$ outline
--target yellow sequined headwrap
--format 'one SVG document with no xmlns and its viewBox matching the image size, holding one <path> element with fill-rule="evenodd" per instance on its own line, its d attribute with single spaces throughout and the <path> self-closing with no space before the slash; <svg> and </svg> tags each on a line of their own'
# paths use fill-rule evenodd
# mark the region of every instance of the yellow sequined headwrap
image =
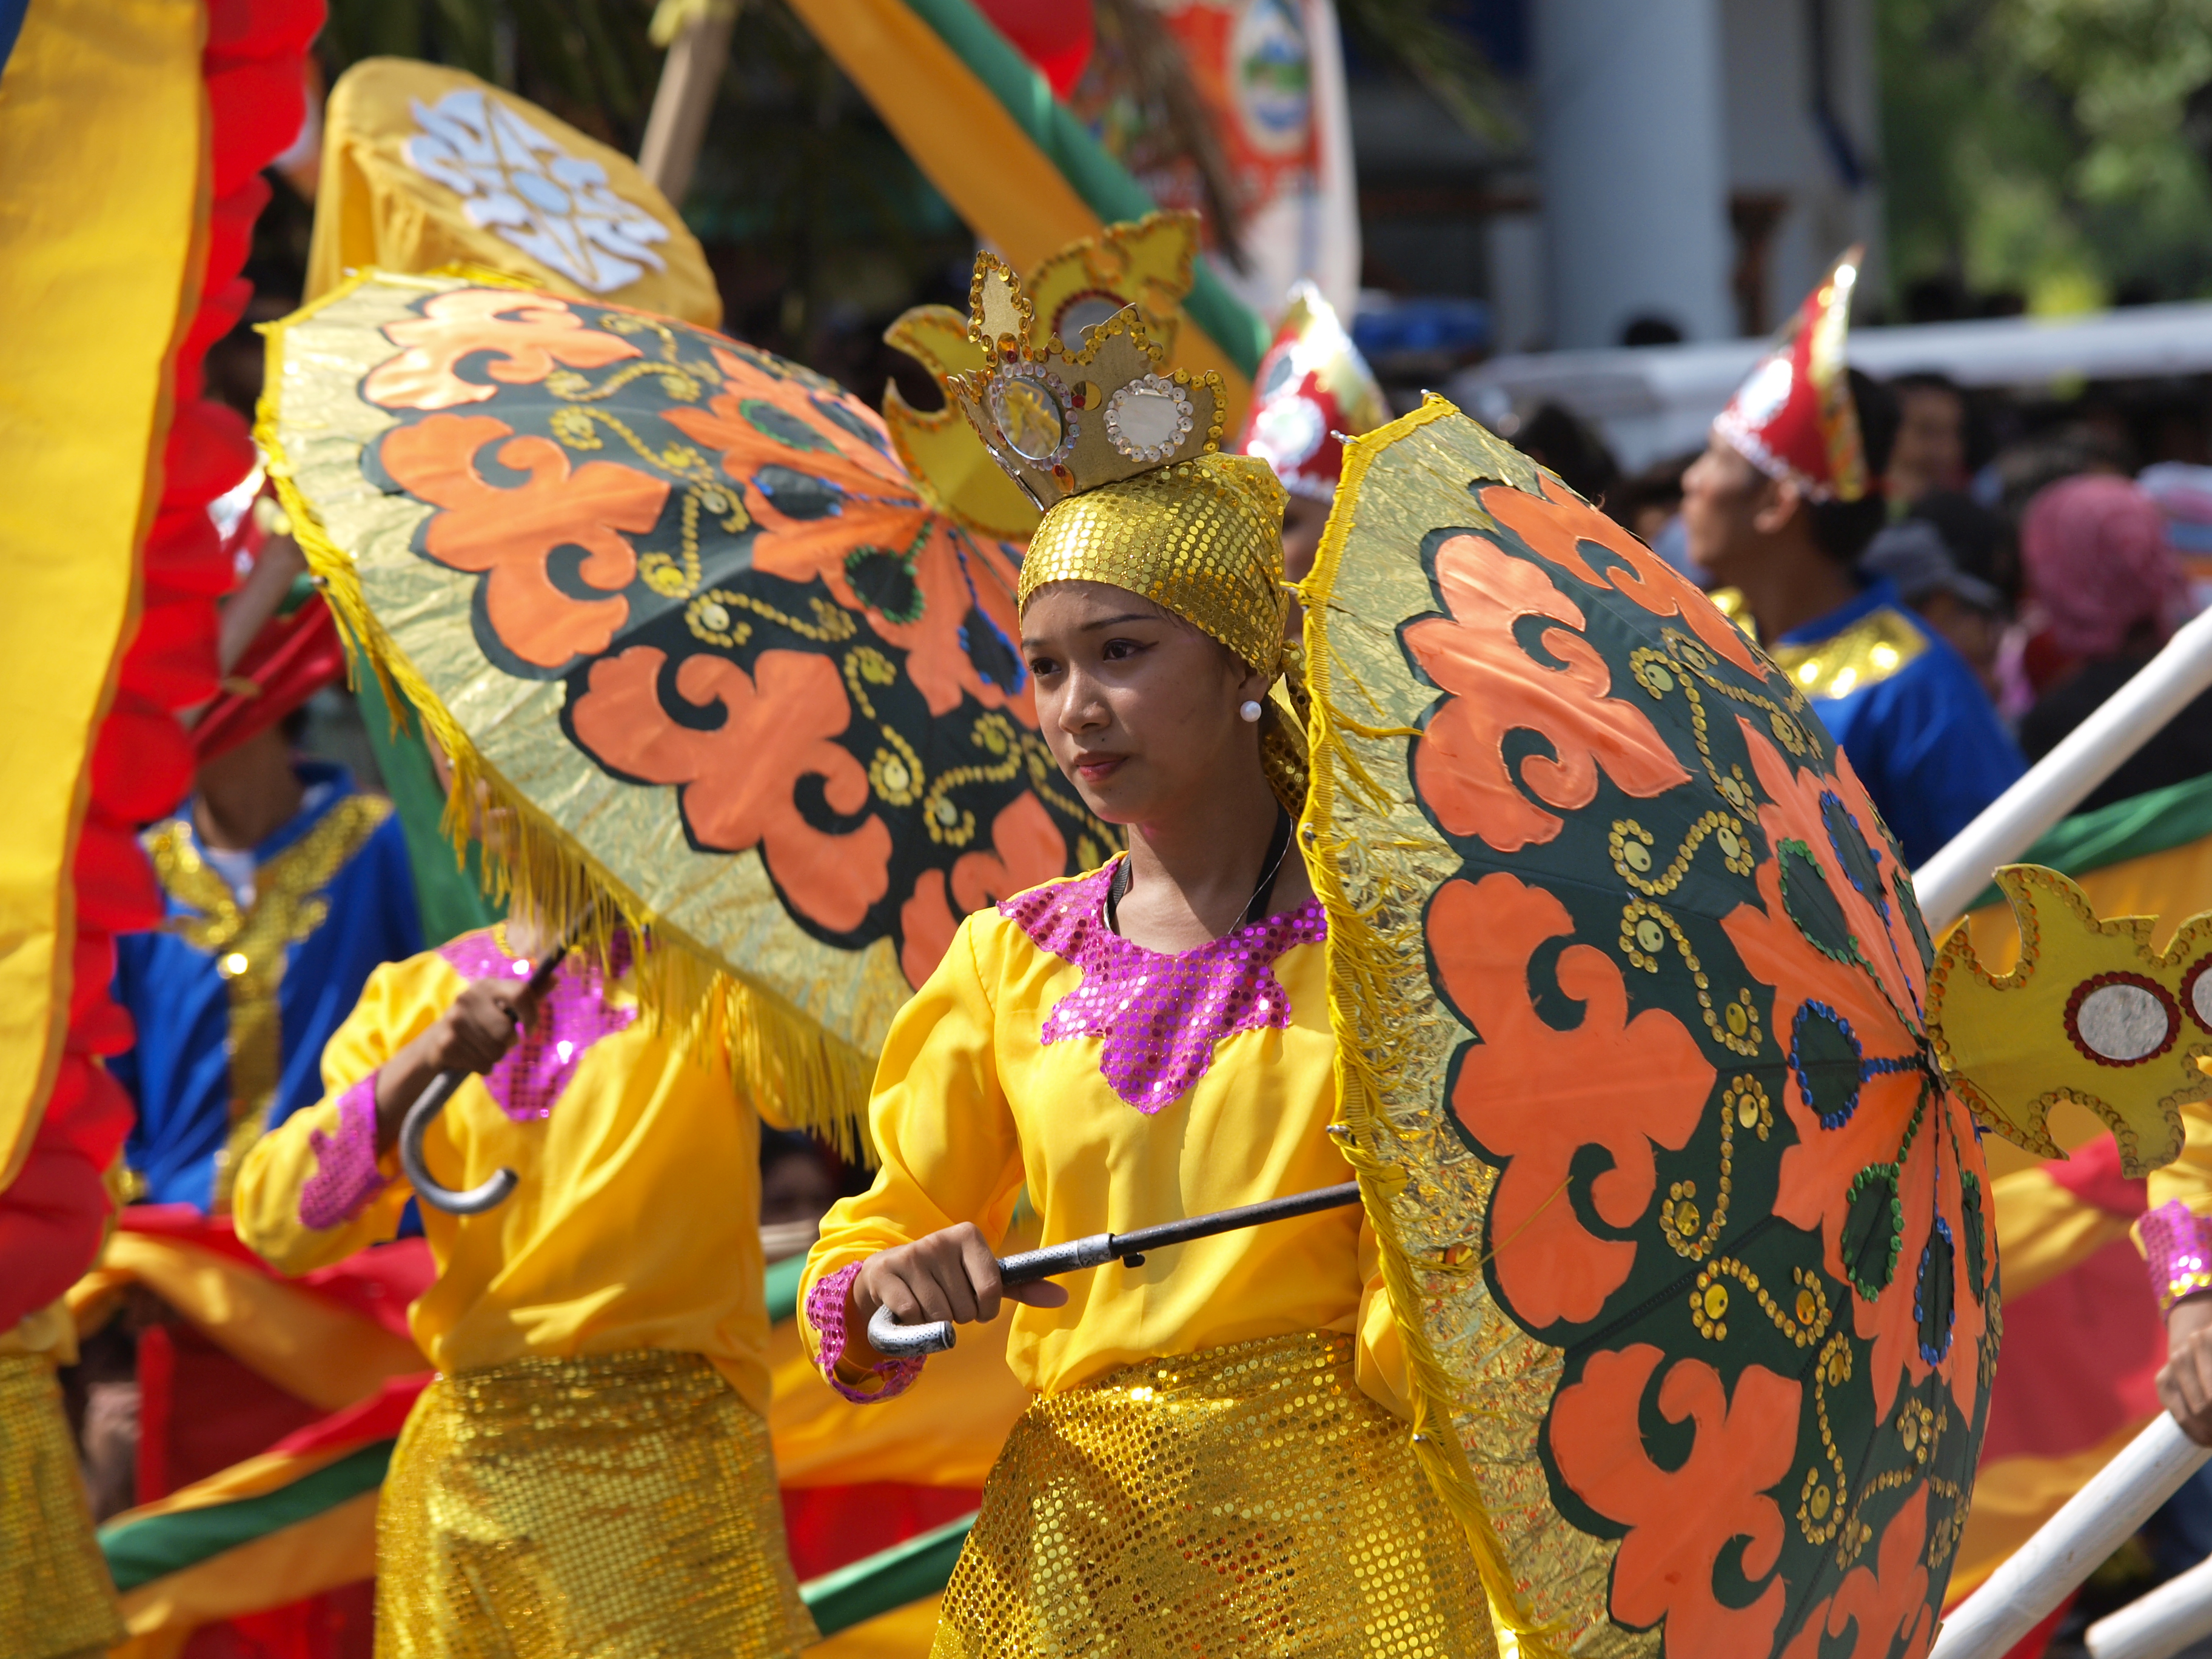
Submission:
<svg viewBox="0 0 2212 1659">
<path fill-rule="evenodd" d="M 1064 498 L 1047 511 L 1024 557 L 1017 597 L 1024 609 L 1036 590 L 1054 580 L 1095 580 L 1135 593 L 1197 627 L 1277 684 L 1261 723 L 1262 763 L 1273 791 L 1289 811 L 1302 812 L 1306 792 L 1305 693 L 1300 653 L 1284 638 L 1288 600 L 1283 584 L 1281 524 L 1285 493 L 1268 464 L 1256 457 L 1209 453 Z"/>
<path fill-rule="evenodd" d="M 1139 594 L 1218 640 L 1257 672 L 1272 676 L 1281 667 L 1287 599 L 1282 583 L 1281 523 L 1285 495 L 1270 467 L 1258 458 L 1211 453 L 1062 499 L 1045 514 L 1023 559 L 1017 598 L 1024 607 L 1036 589 L 1051 581 L 1098 581 Z"/>
</svg>

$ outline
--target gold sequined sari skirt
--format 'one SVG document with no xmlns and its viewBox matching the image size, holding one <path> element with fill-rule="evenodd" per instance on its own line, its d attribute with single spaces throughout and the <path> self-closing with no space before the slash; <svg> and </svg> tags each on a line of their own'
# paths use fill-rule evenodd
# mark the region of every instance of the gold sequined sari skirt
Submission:
<svg viewBox="0 0 2212 1659">
<path fill-rule="evenodd" d="M 377 1659 L 660 1659 L 664 1656 L 787 1656 L 818 1639 L 790 1571 L 768 1428 L 708 1362 L 695 1353 L 647 1351 L 573 1359 L 537 1358 L 450 1375 L 434 1382 L 410 1416 L 397 1446 L 378 1510 Z"/>
<path fill-rule="evenodd" d="M 94 1538 L 90 1510 L 52 1364 L 45 1356 L 0 1356 L 0 1659 L 52 1659 L 55 1656 L 103 1651 L 125 1636 L 112 1580 Z"/>
<path fill-rule="evenodd" d="M 1489 1659 L 1496 1651 L 1485 1598 L 1463 1533 L 1419 1469 L 1406 1425 L 1363 1394 L 1354 1380 L 1351 1338 L 1315 1332 L 1266 1339 L 1127 1367 L 1085 1388 L 1037 1400 L 1018 1424 L 987 1481 L 979 1516 L 945 1595 L 932 1659 L 1206 1659 L 1230 1654 L 1321 1659 Z"/>
</svg>

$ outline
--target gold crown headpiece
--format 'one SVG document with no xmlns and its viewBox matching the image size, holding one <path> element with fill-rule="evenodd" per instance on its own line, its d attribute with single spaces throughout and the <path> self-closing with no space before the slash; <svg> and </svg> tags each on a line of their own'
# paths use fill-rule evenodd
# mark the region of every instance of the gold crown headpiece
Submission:
<svg viewBox="0 0 2212 1659">
<path fill-rule="evenodd" d="M 1166 349 L 1149 339 L 1137 305 L 1130 305 L 1091 328 L 1081 349 L 1071 352 L 1056 335 L 1041 349 L 1032 346 L 1033 307 L 1017 275 L 994 255 L 979 254 L 972 285 L 969 338 L 986 354 L 988 368 L 947 377 L 945 386 L 993 457 L 1042 512 L 1063 499 L 1218 449 L 1224 422 L 1225 396 L 1221 377 L 1214 371 L 1165 370 Z"/>
</svg>

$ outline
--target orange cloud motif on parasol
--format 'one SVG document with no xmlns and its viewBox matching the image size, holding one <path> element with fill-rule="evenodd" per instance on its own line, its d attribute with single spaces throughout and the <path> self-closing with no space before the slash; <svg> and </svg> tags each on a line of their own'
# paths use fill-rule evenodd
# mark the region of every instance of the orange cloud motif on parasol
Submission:
<svg viewBox="0 0 2212 1659">
<path fill-rule="evenodd" d="M 872 410 L 822 376 L 706 330 L 620 307 L 465 279 L 362 274 L 275 330 L 262 439 L 288 507 L 340 617 L 378 674 L 416 706 L 456 766 L 455 817 L 488 794 L 498 868 L 525 902 L 602 942 L 618 921 L 737 988 L 746 1061 L 800 1120 L 851 1122 L 889 1019 L 949 943 L 957 914 L 1002 890 L 1099 863 L 1115 840 L 1064 784 L 1036 729 L 1013 598 L 1020 550 L 969 532 L 933 507 Z M 647 979 L 695 1000 L 699 975 Z"/>
<path fill-rule="evenodd" d="M 1416 622 L 1405 629 L 1406 645 L 1422 669 L 1448 696 L 1431 720 L 1416 764 L 1428 799 L 1453 833 L 1479 836 L 1503 853 L 1553 838 L 1564 822 L 1551 808 L 1579 808 L 1595 798 L 1601 766 L 1629 793 L 1650 797 L 1686 781 L 1689 775 L 1662 743 L 1642 709 L 1612 696 L 1611 671 L 1577 632 L 1586 622 L 1583 611 L 1530 565 L 1484 562 L 1472 537 L 1446 542 L 1435 555 L 1438 587 L 1449 618 Z M 1528 662 L 1517 635 L 1522 621 L 1543 617 L 1567 625 L 1540 630 L 1540 647 L 1558 665 L 1546 672 L 1500 674 L 1501 666 Z M 1502 739 L 1513 730 L 1538 733 L 1551 753 L 1530 752 L 1514 768 Z"/>
<path fill-rule="evenodd" d="M 1939 1612 L 1983 1435 L 1999 1319 L 1988 1178 L 1968 1102 L 1939 1060 L 1929 1017 L 1931 949 L 1895 843 L 1799 689 L 1656 556 L 1440 398 L 1347 447 L 1343 482 L 1304 599 L 1312 781 L 1304 844 L 1329 915 L 1332 1016 L 1341 1039 L 1342 1141 L 1358 1170 L 1418 1393 L 1419 1451 L 1468 1524 L 1496 1609 L 1525 1654 L 1751 1659 L 1923 1644 Z"/>
<path fill-rule="evenodd" d="M 455 570 L 484 574 L 483 601 L 490 638 L 532 668 L 553 669 L 605 650 L 630 614 L 623 592 L 637 573 L 632 537 L 653 528 L 669 494 L 668 483 L 622 466 L 592 461 L 572 471 L 569 456 L 548 438 L 520 435 L 495 417 L 440 415 L 390 434 L 377 459 L 394 485 L 444 508 L 423 536 L 423 553 Z M 549 568 L 556 549 L 577 547 L 585 553 L 567 587 L 555 583 Z M 498 466 L 528 477 L 520 487 L 491 484 L 477 467 L 477 457 L 488 450 Z M 579 585 L 607 598 L 586 599 L 572 591 Z"/>
</svg>

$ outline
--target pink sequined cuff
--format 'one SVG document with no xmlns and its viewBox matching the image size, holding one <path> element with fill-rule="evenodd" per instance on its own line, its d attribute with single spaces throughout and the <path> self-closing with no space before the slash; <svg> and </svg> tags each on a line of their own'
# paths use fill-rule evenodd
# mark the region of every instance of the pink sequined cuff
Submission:
<svg viewBox="0 0 2212 1659">
<path fill-rule="evenodd" d="M 314 1231 L 329 1231 L 349 1221 L 388 1183 L 378 1166 L 375 1092 L 378 1074 L 373 1073 L 342 1095 L 337 1105 L 338 1126 L 334 1133 L 309 1130 L 309 1143 L 317 1162 L 316 1172 L 301 1186 L 297 1211 L 301 1225 Z"/>
<path fill-rule="evenodd" d="M 2137 1231 L 2162 1316 L 2184 1297 L 2212 1290 L 2212 1222 L 2194 1213 L 2180 1200 L 2172 1200 L 2145 1213 L 2137 1223 Z"/>
<path fill-rule="evenodd" d="M 872 1374 L 884 1380 L 873 1392 L 864 1392 L 843 1382 L 837 1373 L 846 1346 L 845 1315 L 850 1286 L 860 1270 L 860 1263 L 854 1263 L 825 1277 L 816 1284 L 806 1299 L 806 1316 L 819 1335 L 818 1365 L 829 1385 L 841 1395 L 857 1403 L 878 1403 L 903 1393 L 919 1376 L 926 1360 L 920 1358 L 883 1362 L 872 1368 Z"/>
</svg>

